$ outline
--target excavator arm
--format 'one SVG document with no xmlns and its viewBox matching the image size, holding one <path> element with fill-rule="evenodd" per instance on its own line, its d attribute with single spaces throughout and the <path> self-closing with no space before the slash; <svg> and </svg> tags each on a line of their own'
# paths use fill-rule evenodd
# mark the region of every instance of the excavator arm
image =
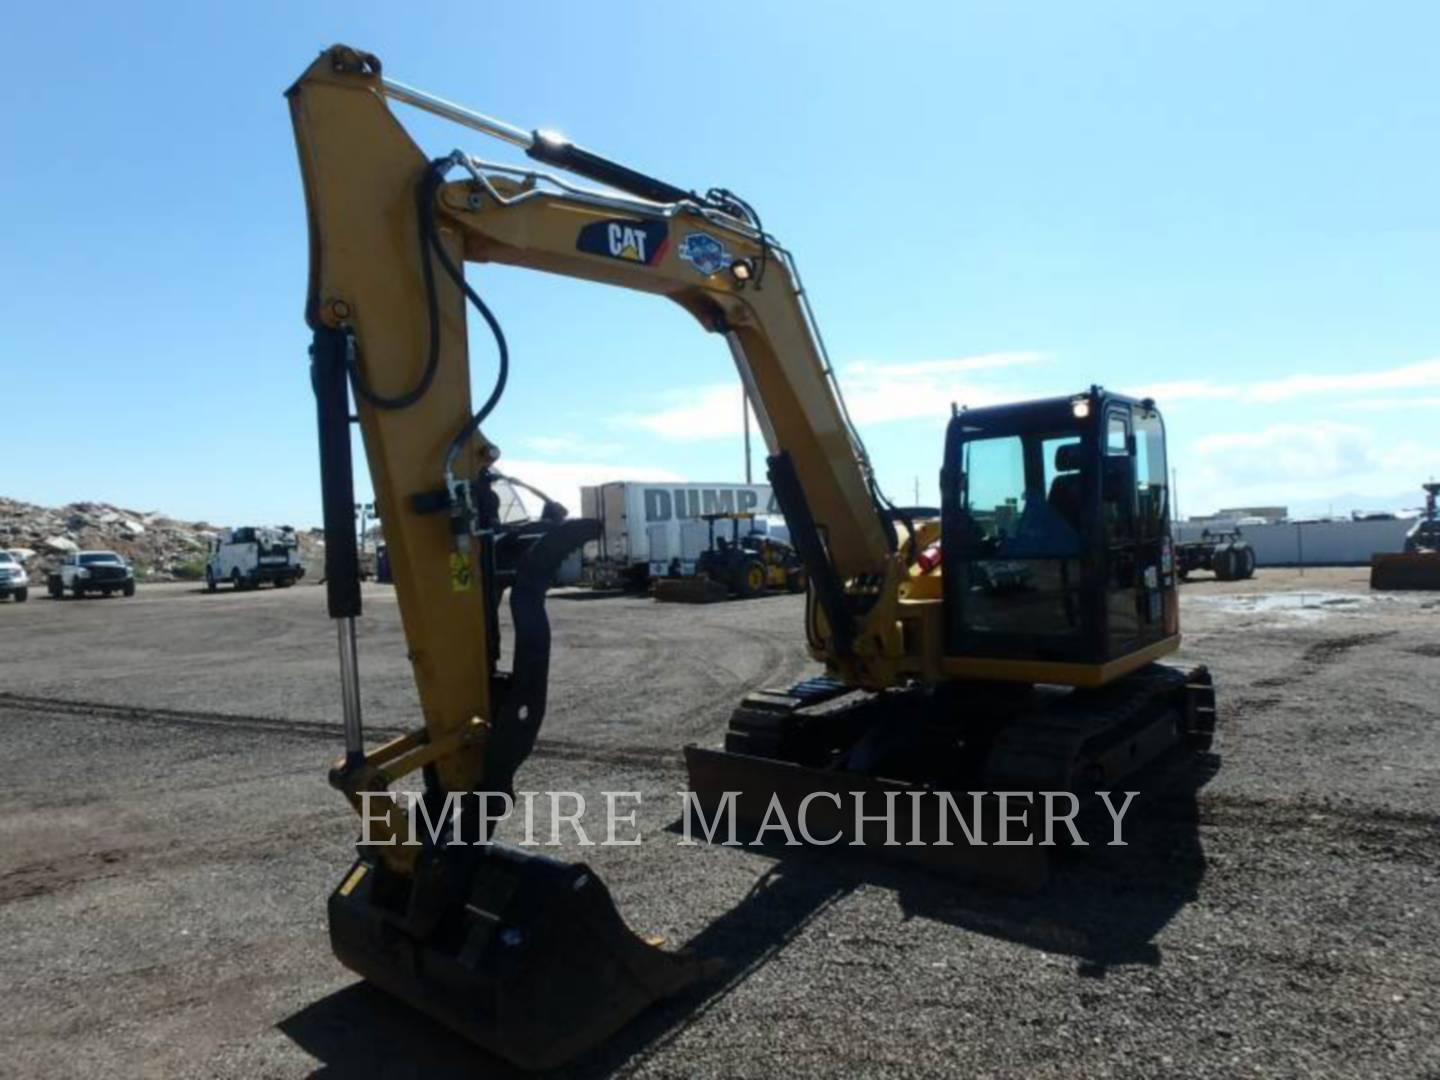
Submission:
<svg viewBox="0 0 1440 1080">
<path fill-rule="evenodd" d="M 317 396 L 326 520 L 328 604 L 339 629 L 347 753 L 330 777 L 390 845 L 367 849 L 331 900 L 332 941 L 346 964 L 514 1060 L 535 1063 L 597 1040 L 655 997 L 697 976 L 698 966 L 645 945 L 627 931 L 596 881 L 593 908 L 553 910 L 572 882 L 593 882 L 589 872 L 488 845 L 483 855 L 399 842 L 416 833 L 413 812 L 398 804 L 371 818 L 367 797 L 420 770 L 432 805 L 451 792 L 508 792 L 543 718 L 549 651 L 543 592 L 561 558 L 594 535 L 594 522 L 563 521 L 553 507 L 526 533 L 498 522 L 492 485 L 500 476 L 500 451 L 481 430 L 503 391 L 510 355 L 498 321 L 463 275 L 466 261 L 524 267 L 665 296 L 725 338 L 767 444 L 770 478 L 811 584 L 806 626 L 812 650 L 851 685 L 887 686 L 899 642 L 894 611 L 877 598 L 894 596 L 905 565 L 857 434 L 849 423 L 793 262 L 744 203 L 722 192 L 698 197 L 550 137 L 516 129 L 387 80 L 376 57 L 343 46 L 326 50 L 288 91 L 306 198 L 310 245 L 306 316 L 313 331 L 312 374 Z M 355 619 L 360 612 L 348 447 L 353 395 L 423 714 L 423 728 L 376 748 L 366 748 L 360 718 Z M 458 153 L 431 161 L 417 147 L 386 102 L 399 99 L 518 145 L 534 158 L 604 182 L 604 190 Z M 499 349 L 500 375 L 475 413 L 466 334 L 469 308 L 487 322 Z M 555 979 L 575 980 L 578 954 L 595 956 L 595 994 L 611 1003 L 503 1005 L 547 996 Z M 520 919 L 538 939 L 521 971 L 493 954 L 495 927 Z M 499 672 L 497 602 L 508 585 L 516 637 L 513 669 Z M 621 994 L 615 971 L 632 975 Z"/>
</svg>

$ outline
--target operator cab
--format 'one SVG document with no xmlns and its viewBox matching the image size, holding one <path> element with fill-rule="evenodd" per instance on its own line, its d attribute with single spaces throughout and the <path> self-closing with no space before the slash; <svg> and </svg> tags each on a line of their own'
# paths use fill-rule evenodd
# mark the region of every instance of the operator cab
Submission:
<svg viewBox="0 0 1440 1080">
<path fill-rule="evenodd" d="M 1151 400 L 1138 401 L 1094 387 L 1080 395 L 957 412 L 949 422 L 941 483 L 947 668 L 956 674 L 1007 680 L 1097 685 L 1178 647 L 1178 612 L 1169 522 L 1169 493 L 1163 420 Z"/>
</svg>

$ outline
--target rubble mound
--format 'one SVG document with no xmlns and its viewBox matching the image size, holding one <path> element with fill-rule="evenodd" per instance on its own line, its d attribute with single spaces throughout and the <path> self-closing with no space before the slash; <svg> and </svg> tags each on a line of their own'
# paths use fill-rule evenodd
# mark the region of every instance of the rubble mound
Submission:
<svg viewBox="0 0 1440 1080">
<path fill-rule="evenodd" d="M 110 550 L 121 554 L 136 567 L 137 576 L 150 580 L 172 580 L 198 577 L 202 573 L 209 542 L 222 528 L 203 522 L 175 520 L 157 511 L 137 511 L 100 502 L 78 502 L 54 509 L 0 496 L 0 550 L 12 550 L 25 564 L 33 578 L 55 566 L 66 554 L 79 550 Z M 300 554 L 307 567 L 322 556 L 323 544 L 318 530 L 299 531 Z"/>
</svg>

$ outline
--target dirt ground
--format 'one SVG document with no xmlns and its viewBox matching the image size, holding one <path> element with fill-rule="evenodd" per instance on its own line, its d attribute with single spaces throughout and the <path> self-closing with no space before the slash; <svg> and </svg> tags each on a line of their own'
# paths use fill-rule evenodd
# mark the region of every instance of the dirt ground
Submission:
<svg viewBox="0 0 1440 1080">
<path fill-rule="evenodd" d="M 1045 892 L 1024 898 L 830 855 L 674 845 L 683 743 L 718 744 L 731 706 L 747 690 L 813 672 L 800 644 L 800 601 L 792 596 L 700 608 L 582 595 L 554 598 L 555 664 L 547 729 L 519 780 L 528 789 L 641 790 L 641 846 L 565 850 L 602 874 L 632 926 L 727 961 L 723 977 L 650 1012 L 569 1072 L 574 1075 L 705 1076 L 1438 1076 L 1440 1065 L 1440 594 L 1370 594 L 1363 570 L 1262 571 L 1257 581 L 1184 586 L 1185 660 L 1210 664 L 1220 691 L 1217 759 L 1173 771 L 1123 848 L 1093 847 L 1065 854 Z M 349 864 L 356 823 L 323 775 L 340 742 L 334 641 L 319 588 L 208 595 L 185 586 L 152 586 L 127 599 L 0 604 L 0 752 L 7 764 L 0 800 L 0 1076 L 502 1076 L 510 1070 L 348 974 L 328 952 L 324 901 Z M 416 705 L 392 594 L 369 586 L 361 640 L 366 721 L 375 736 L 412 724 Z"/>
</svg>

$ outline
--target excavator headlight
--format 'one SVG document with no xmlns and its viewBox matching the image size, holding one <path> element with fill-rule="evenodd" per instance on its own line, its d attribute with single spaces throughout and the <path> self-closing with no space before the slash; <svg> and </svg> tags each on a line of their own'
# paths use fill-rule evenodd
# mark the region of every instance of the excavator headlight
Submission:
<svg viewBox="0 0 1440 1080">
<path fill-rule="evenodd" d="M 1090 413 L 1090 400 L 1086 397 L 1078 397 L 1072 400 L 1072 412 L 1075 418 L 1080 419 L 1084 419 L 1088 417 Z"/>
<path fill-rule="evenodd" d="M 730 264 L 730 271 L 735 280 L 743 284 L 753 279 L 754 269 L 753 265 L 749 259 L 737 259 Z"/>
</svg>

